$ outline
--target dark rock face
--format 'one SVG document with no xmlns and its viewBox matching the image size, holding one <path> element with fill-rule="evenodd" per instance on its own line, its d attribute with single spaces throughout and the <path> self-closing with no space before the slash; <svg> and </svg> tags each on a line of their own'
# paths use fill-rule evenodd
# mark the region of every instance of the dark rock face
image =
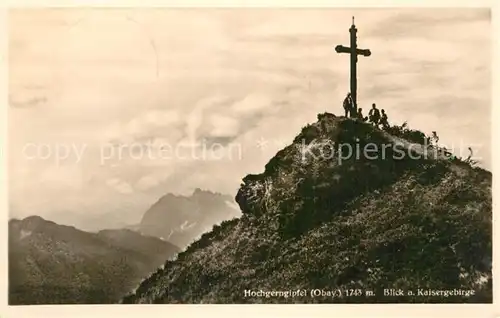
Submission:
<svg viewBox="0 0 500 318">
<path fill-rule="evenodd" d="M 116 303 L 126 294 L 133 290 L 142 279 L 164 263 L 166 259 L 174 257 L 179 250 L 176 246 L 152 237 L 146 237 L 134 232 L 125 230 L 106 230 L 96 234 L 81 231 L 73 227 L 60 225 L 37 216 L 33 216 L 20 220 L 10 220 L 9 225 L 9 305 L 45 304 L 83 304 Z"/>
<path fill-rule="evenodd" d="M 191 196 L 177 196 L 172 194 L 168 194 L 164 196 L 151 207 L 144 215 L 138 228 L 141 233 L 158 237 L 169 241 L 182 248 L 193 242 L 203 233 L 208 231 L 216 224 L 241 214 L 233 200 L 234 199 L 229 196 L 202 190 L 197 188 Z"/>
<path fill-rule="evenodd" d="M 428 149 L 364 123 L 327 114 L 320 114 L 316 123 L 304 127 L 293 143 L 280 151 L 270 160 L 262 174 L 246 176 L 236 196 L 243 215 L 238 219 L 224 222 L 192 244 L 173 261 L 169 261 L 141 284 L 136 291 L 123 299 L 123 303 L 288 303 L 453 302 L 492 302 L 491 266 L 492 252 L 492 208 L 491 173 L 454 159 L 450 160 L 435 153 L 415 159 L 415 155 L 426 153 Z M 306 296 L 289 296 L 255 297 L 244 291 L 306 291 Z M 333 297 L 329 294 L 312 297 L 309 292 L 314 289 L 341 291 L 344 297 Z M 404 296 L 384 295 L 384 287 L 405 290 Z M 366 149 L 367 145 L 378 145 L 377 155 L 356 152 L 356 149 Z M 430 290 L 449 290 L 454 294 L 434 293 Z M 365 295 L 366 290 L 372 290 L 374 295 Z M 351 289 L 355 295 L 344 296 Z M 347 156 L 349 148 L 355 153 Z"/>
</svg>

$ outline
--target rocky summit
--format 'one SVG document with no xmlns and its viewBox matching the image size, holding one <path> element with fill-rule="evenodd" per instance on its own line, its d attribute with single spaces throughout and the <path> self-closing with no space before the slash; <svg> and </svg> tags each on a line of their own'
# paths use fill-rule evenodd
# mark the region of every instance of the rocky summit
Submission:
<svg viewBox="0 0 500 318">
<path fill-rule="evenodd" d="M 428 303 L 458 302 L 483 303 L 492 301 L 491 265 L 492 253 L 492 209 L 491 174 L 466 160 L 449 155 L 437 145 L 428 144 L 424 134 L 406 129 L 379 129 L 367 123 L 326 113 L 318 115 L 318 121 L 303 128 L 292 143 L 277 153 L 267 164 L 263 173 L 245 176 L 236 197 L 243 216 L 219 224 L 141 283 L 135 291 L 123 299 L 121 303 L 400 303 L 405 302 Z"/>
</svg>

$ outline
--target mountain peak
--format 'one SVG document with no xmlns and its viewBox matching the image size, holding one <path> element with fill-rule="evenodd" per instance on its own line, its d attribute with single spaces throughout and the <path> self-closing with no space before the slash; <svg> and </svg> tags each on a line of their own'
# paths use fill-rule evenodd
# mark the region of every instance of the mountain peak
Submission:
<svg viewBox="0 0 500 318">
<path fill-rule="evenodd" d="M 21 220 L 16 220 L 14 219 L 10 221 L 13 223 L 19 224 L 22 228 L 26 229 L 33 230 L 45 227 L 54 224 L 53 222 L 45 220 L 45 219 L 40 216 L 36 215 L 32 215 L 25 218 Z"/>
<path fill-rule="evenodd" d="M 215 224 L 238 215 L 240 211 L 233 206 L 227 204 L 227 201 L 233 201 L 230 196 L 196 188 L 190 196 L 178 196 L 170 194 L 165 195 L 148 209 L 144 214 L 138 229 L 141 233 L 155 236 L 159 238 L 168 240 L 173 243 L 182 248 L 207 231 Z"/>
<path fill-rule="evenodd" d="M 287 282 L 286 288 L 292 290 L 324 289 L 330 286 L 341 289 L 372 289 L 377 296 L 352 298 L 304 297 L 299 302 L 491 302 L 491 173 L 454 158 L 444 156 L 436 145 L 425 145 L 427 138 L 423 133 L 399 125 L 382 130 L 367 123 L 326 113 L 318 115 L 318 121 L 304 127 L 291 144 L 279 151 L 266 165 L 263 173 L 246 176 L 235 198 L 243 213 L 241 218 L 224 222 L 192 244 L 173 261 L 169 262 L 153 276 L 142 283 L 135 293 L 125 298 L 124 303 L 220 303 L 295 302 L 293 298 L 253 298 L 234 292 L 235 286 L 241 290 L 278 290 Z M 421 297 L 417 300 L 410 295 L 398 298 L 384 296 L 381 288 L 411 289 L 416 287 L 424 289 L 442 289 L 465 288 L 475 290 L 475 296 Z M 378 149 L 366 154 L 366 147 Z"/>
<path fill-rule="evenodd" d="M 199 194 L 200 193 L 205 191 L 203 190 L 202 189 L 197 187 L 198 188 L 195 188 L 194 192 L 193 190 L 193 195 Z"/>
<path fill-rule="evenodd" d="M 40 216 L 36 215 L 32 215 L 27 217 L 22 220 L 24 222 L 33 222 L 37 223 L 42 222 L 46 222 L 46 220 Z"/>
</svg>

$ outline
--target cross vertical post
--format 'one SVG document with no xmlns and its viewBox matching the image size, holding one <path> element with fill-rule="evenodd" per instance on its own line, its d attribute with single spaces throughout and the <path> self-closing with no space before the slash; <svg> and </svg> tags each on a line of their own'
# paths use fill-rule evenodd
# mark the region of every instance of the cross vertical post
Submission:
<svg viewBox="0 0 500 318">
<path fill-rule="evenodd" d="M 369 56 L 371 55 L 371 51 L 368 49 L 358 49 L 357 46 L 357 35 L 356 37 L 357 30 L 354 23 L 354 16 L 352 19 L 352 24 L 349 30 L 350 34 L 350 47 L 346 47 L 341 45 L 336 45 L 335 49 L 337 53 L 350 53 L 350 90 L 353 103 L 354 111 L 357 112 L 357 67 L 358 55 Z"/>
<path fill-rule="evenodd" d="M 353 104 L 355 111 L 357 111 L 357 56 L 356 52 L 357 46 L 357 35 L 356 37 L 357 30 L 354 23 L 354 16 L 353 18 L 353 22 L 350 29 L 349 28 L 350 34 L 350 87 Z"/>
</svg>

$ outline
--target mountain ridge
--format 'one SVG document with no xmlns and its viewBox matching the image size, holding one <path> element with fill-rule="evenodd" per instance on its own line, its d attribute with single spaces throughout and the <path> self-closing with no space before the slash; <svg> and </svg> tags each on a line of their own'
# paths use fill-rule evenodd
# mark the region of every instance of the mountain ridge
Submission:
<svg viewBox="0 0 500 318">
<path fill-rule="evenodd" d="M 61 225 L 38 216 L 30 216 L 21 220 L 15 219 L 9 220 L 9 305 L 28 304 L 50 304 L 63 303 L 67 304 L 88 303 L 115 303 L 125 294 L 134 288 L 141 279 L 179 251 L 178 247 L 153 237 L 145 237 L 136 232 L 116 230 L 106 230 L 96 233 L 82 231 L 72 226 Z"/>
</svg>

